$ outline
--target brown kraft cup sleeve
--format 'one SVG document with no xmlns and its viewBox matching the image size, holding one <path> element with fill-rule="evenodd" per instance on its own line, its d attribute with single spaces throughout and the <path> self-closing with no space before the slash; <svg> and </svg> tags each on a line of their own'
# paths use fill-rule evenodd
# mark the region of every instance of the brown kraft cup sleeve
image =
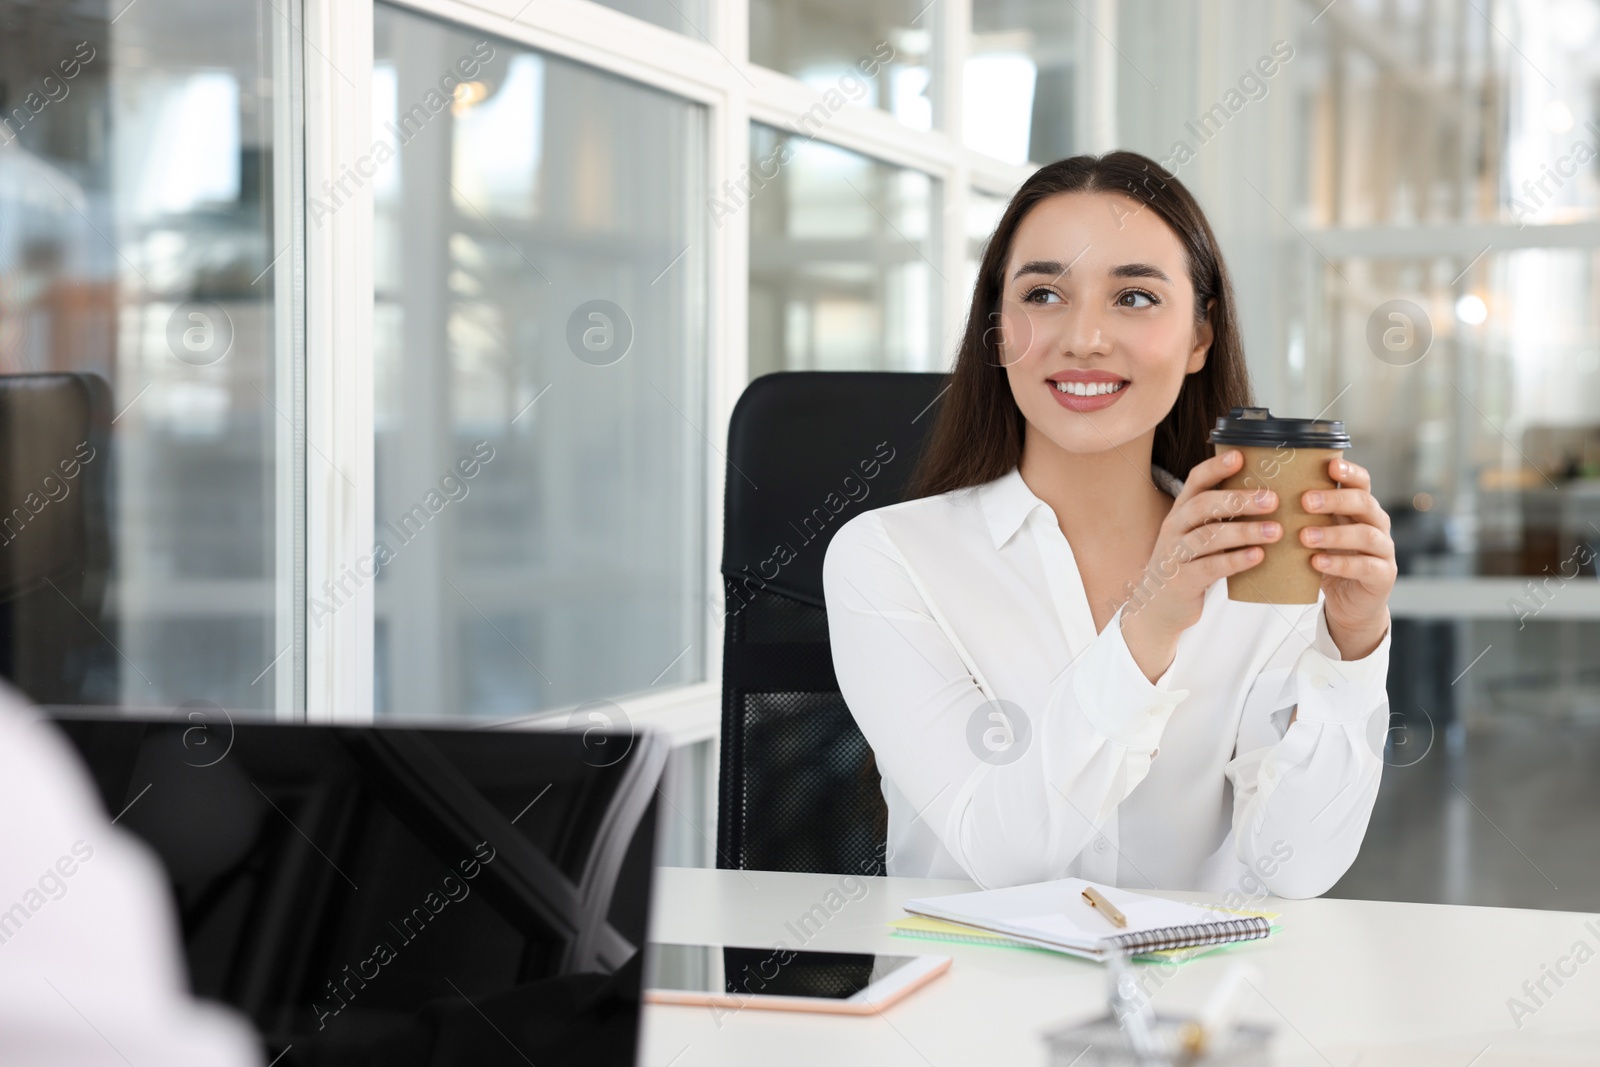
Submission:
<svg viewBox="0 0 1600 1067">
<path fill-rule="evenodd" d="M 1227 578 L 1228 596 L 1233 601 L 1279 604 L 1315 604 L 1323 575 L 1310 562 L 1315 549 L 1302 544 L 1299 531 L 1310 525 L 1333 525 L 1332 515 L 1306 513 L 1302 507 L 1302 495 L 1309 490 L 1339 488 L 1328 474 L 1329 461 L 1342 456 L 1342 449 L 1267 447 L 1215 444 L 1215 454 L 1219 455 L 1236 448 L 1245 458 L 1239 470 L 1218 485 L 1219 489 L 1253 493 L 1264 488 L 1278 493 L 1278 506 L 1272 513 L 1253 513 L 1224 521 L 1278 521 L 1283 532 L 1277 541 L 1262 544 L 1265 554 L 1260 562 Z"/>
</svg>

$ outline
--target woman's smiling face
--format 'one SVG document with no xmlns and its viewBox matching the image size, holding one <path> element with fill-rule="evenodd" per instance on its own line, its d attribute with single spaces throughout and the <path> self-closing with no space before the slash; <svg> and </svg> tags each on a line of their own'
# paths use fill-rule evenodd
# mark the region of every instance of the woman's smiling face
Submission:
<svg viewBox="0 0 1600 1067">
<path fill-rule="evenodd" d="M 1209 319 L 1197 323 L 1194 291 L 1183 244 L 1161 217 L 1132 198 L 1115 192 L 1057 194 L 1037 203 L 1017 228 L 1006 265 L 1001 304 L 1001 354 L 1015 401 L 1031 428 L 1068 452 L 1087 453 L 1107 450 L 1151 432 L 1171 410 L 1186 376 L 1202 368 L 1213 336 Z"/>
</svg>

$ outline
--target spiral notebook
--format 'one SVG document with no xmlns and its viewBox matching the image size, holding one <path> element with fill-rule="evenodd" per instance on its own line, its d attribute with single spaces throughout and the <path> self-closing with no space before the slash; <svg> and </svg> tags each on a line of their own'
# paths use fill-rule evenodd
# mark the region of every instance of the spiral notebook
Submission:
<svg viewBox="0 0 1600 1067">
<path fill-rule="evenodd" d="M 910 913 L 990 931 L 1031 945 L 1092 959 L 1265 938 L 1271 931 L 1270 919 L 1260 916 L 1221 917 L 1220 911 L 1076 879 L 1062 880 L 907 901 L 902 906 Z M 1083 899 L 1082 891 L 1091 884 L 1126 916 L 1128 926 L 1120 928 Z"/>
<path fill-rule="evenodd" d="M 1039 952 L 1053 952 L 1059 950 L 974 927 L 916 915 L 909 915 L 888 923 L 892 935 L 909 938 L 1013 948 Z M 1228 942 L 1217 944 L 1139 951 L 1130 957 L 1140 962 L 1166 962 L 1181 963 L 1203 956 L 1230 951 L 1242 942 Z M 1269 920 L 1272 934 L 1280 933 L 1279 913 L 1237 909 L 1218 904 L 1209 905 L 1214 911 L 1258 916 Z"/>
</svg>

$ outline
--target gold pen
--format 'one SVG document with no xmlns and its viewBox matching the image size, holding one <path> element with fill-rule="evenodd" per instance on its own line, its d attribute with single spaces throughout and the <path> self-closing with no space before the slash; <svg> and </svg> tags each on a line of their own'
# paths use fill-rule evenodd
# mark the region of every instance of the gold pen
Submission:
<svg viewBox="0 0 1600 1067">
<path fill-rule="evenodd" d="M 1127 920 L 1124 914 L 1113 904 L 1094 888 L 1090 886 L 1085 888 L 1082 893 L 1082 897 L 1089 905 L 1102 913 L 1115 925 L 1120 928 L 1127 926 Z"/>
</svg>

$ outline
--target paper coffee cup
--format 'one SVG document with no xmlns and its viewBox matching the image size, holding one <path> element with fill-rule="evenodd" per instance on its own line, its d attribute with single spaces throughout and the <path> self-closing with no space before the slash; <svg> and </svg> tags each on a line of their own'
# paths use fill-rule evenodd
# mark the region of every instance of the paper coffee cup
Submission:
<svg viewBox="0 0 1600 1067">
<path fill-rule="evenodd" d="M 1209 439 L 1218 455 L 1234 448 L 1241 452 L 1244 461 L 1239 470 L 1220 483 L 1217 488 L 1251 493 L 1264 488 L 1276 492 L 1279 506 L 1272 513 L 1239 513 L 1242 521 L 1277 521 L 1283 529 L 1279 540 L 1263 544 L 1263 561 L 1227 578 L 1229 600 L 1255 603 L 1304 604 L 1315 603 L 1323 575 L 1311 564 L 1311 556 L 1319 550 L 1302 544 L 1299 531 L 1310 525 L 1333 525 L 1332 515 L 1306 513 L 1301 506 L 1302 495 L 1309 490 L 1340 487 L 1328 474 L 1329 463 L 1351 446 L 1342 421 L 1271 417 L 1267 408 L 1233 408 L 1227 417 L 1218 418 Z"/>
</svg>

